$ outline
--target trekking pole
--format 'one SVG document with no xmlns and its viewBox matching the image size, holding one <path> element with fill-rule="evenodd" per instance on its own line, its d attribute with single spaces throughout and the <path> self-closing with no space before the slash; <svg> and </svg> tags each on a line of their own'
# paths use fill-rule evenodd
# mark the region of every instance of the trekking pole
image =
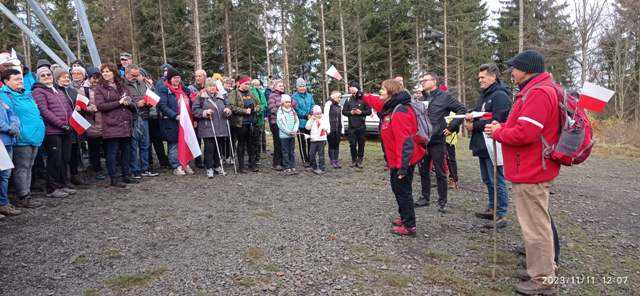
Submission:
<svg viewBox="0 0 640 296">
<path fill-rule="evenodd" d="M 210 116 L 209 119 L 214 135 L 214 141 L 216 146 L 216 150 L 219 158 L 219 162 L 222 173 L 222 175 L 226 175 L 225 170 L 224 172 L 224 167 L 222 164 L 222 160 L 220 151 L 220 147 L 218 143 L 217 136 L 214 125 L 213 126 L 212 116 Z"/>
<path fill-rule="evenodd" d="M 297 132 L 298 142 L 298 144 L 301 156 L 301 159 L 303 163 L 303 166 L 306 162 L 306 158 L 305 160 L 302 144 L 301 140 L 302 141 L 305 140 L 304 137 L 303 133 L 299 132 Z"/>
<path fill-rule="evenodd" d="M 497 142 L 494 137 L 492 140 L 493 142 L 493 188 L 494 192 L 493 193 L 493 263 L 491 275 L 492 280 L 495 281 L 496 277 L 497 257 L 497 175 L 498 171 L 497 167 L 498 163 L 497 158 L 498 154 L 497 153 Z"/>
<path fill-rule="evenodd" d="M 234 150 L 233 144 L 230 127 L 228 118 L 226 121 L 226 122 L 229 135 L 229 139 L 231 151 L 232 156 L 233 160 L 234 170 L 235 174 L 237 174 L 237 169 L 236 162 L 237 162 Z"/>
</svg>

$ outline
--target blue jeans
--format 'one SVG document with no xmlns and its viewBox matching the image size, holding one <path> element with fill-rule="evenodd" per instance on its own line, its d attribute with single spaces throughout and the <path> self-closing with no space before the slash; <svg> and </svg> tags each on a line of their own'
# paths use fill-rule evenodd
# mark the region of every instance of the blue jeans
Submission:
<svg viewBox="0 0 640 296">
<path fill-rule="evenodd" d="M 293 138 L 280 138 L 282 153 L 282 159 L 283 167 L 286 169 L 291 169 L 295 167 L 295 139 Z"/>
<path fill-rule="evenodd" d="M 11 176 L 12 169 L 6 169 L 8 170 L 4 170 L 0 171 L 0 206 L 4 206 L 8 204 L 9 204 L 8 195 L 8 190 L 9 180 Z M 12 150 L 13 146 L 5 146 L 10 158 L 12 157 Z"/>
<path fill-rule="evenodd" d="M 135 124 L 135 128 L 133 132 L 131 144 L 131 161 L 130 168 L 133 175 L 138 175 L 144 172 L 149 170 L 149 148 L 150 144 L 149 139 L 149 129 L 148 120 L 138 118 Z"/>
<path fill-rule="evenodd" d="M 489 158 L 479 158 L 480 166 L 481 177 L 483 182 L 487 187 L 488 191 L 488 209 L 493 209 L 494 206 L 493 201 L 494 190 L 493 183 L 494 178 L 493 173 L 494 173 L 492 160 Z M 508 192 L 505 184 L 505 180 L 503 172 L 503 166 L 498 166 L 497 187 L 498 191 L 497 198 L 498 203 L 497 208 L 497 216 L 504 216 L 507 214 L 508 204 Z"/>
<path fill-rule="evenodd" d="M 170 166 L 174 169 L 179 168 L 180 164 L 178 156 L 178 143 L 176 142 L 168 142 L 168 158 Z"/>
</svg>

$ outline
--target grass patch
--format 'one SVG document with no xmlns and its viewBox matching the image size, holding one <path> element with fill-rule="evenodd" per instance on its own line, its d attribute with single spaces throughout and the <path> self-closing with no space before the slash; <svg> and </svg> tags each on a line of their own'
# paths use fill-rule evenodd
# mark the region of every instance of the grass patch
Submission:
<svg viewBox="0 0 640 296">
<path fill-rule="evenodd" d="M 370 247 L 363 245 L 351 245 L 350 248 L 351 252 L 357 255 L 364 255 L 369 253 L 371 249 L 370 248 Z"/>
<path fill-rule="evenodd" d="M 117 259 L 123 257 L 119 250 L 115 249 L 107 249 L 103 254 L 104 257 L 108 259 Z"/>
<path fill-rule="evenodd" d="M 265 271 L 272 272 L 278 272 L 282 270 L 282 268 L 275 264 L 271 263 L 269 264 L 268 264 L 263 267 Z"/>
<path fill-rule="evenodd" d="M 452 269 L 435 266 L 429 266 L 423 270 L 423 278 L 430 283 L 432 283 L 439 286 L 452 288 L 452 290 L 461 295 L 487 295 L 486 291 L 482 291 L 477 287 L 470 284 L 470 281 L 456 275 Z"/>
<path fill-rule="evenodd" d="M 254 213 L 254 216 L 264 218 L 270 219 L 275 218 L 275 216 L 272 212 L 266 211 L 258 211 Z"/>
<path fill-rule="evenodd" d="M 249 247 L 246 252 L 245 255 L 245 259 L 250 262 L 254 264 L 256 264 L 260 261 L 265 257 L 265 254 L 263 250 L 257 247 Z"/>
<path fill-rule="evenodd" d="M 518 261 L 518 259 L 517 255 L 511 252 L 507 251 L 497 250 L 496 257 L 496 264 L 499 266 L 513 266 L 517 265 Z M 493 253 L 490 249 L 486 253 L 486 259 L 488 264 L 493 264 Z"/>
<path fill-rule="evenodd" d="M 124 292 L 133 288 L 146 286 L 147 285 L 161 276 L 169 270 L 163 267 L 157 269 L 146 271 L 140 273 L 119 275 L 112 278 L 106 280 L 106 284 L 112 291 L 117 292 Z"/>
<path fill-rule="evenodd" d="M 409 277 L 401 274 L 393 273 L 383 273 L 381 274 L 380 275 L 382 280 L 385 285 L 388 286 L 398 288 L 405 288 L 409 286 L 412 282 L 412 279 Z"/>
<path fill-rule="evenodd" d="M 91 288 L 89 289 L 85 289 L 83 292 L 83 296 L 97 296 L 99 295 L 99 291 L 97 289 Z"/>
<path fill-rule="evenodd" d="M 381 262 L 385 264 L 389 264 L 393 263 L 397 261 L 397 258 L 385 255 L 375 254 L 377 255 L 373 255 L 368 258 L 372 261 Z"/>
<path fill-rule="evenodd" d="M 87 255 L 78 255 L 71 258 L 71 263 L 75 265 L 81 265 L 87 262 L 88 260 L 89 259 L 85 256 Z"/>
<path fill-rule="evenodd" d="M 453 256 L 448 254 L 444 252 L 433 251 L 431 250 L 427 250 L 424 255 L 430 258 L 442 261 L 449 261 L 453 259 Z"/>
<path fill-rule="evenodd" d="M 367 269 L 363 267 L 360 267 L 352 265 L 343 265 L 341 268 L 343 272 L 347 274 L 352 275 L 357 278 L 360 279 L 364 278 L 367 274 Z"/>
</svg>

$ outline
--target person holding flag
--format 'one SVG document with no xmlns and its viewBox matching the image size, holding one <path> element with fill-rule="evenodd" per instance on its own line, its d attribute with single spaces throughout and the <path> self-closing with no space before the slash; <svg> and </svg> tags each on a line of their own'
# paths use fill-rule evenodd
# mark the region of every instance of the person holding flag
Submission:
<svg viewBox="0 0 640 296">
<path fill-rule="evenodd" d="M 525 50 L 506 62 L 511 69 L 511 76 L 520 91 L 516 95 L 512 110 L 504 124 L 494 121 L 490 124 L 485 125 L 484 132 L 502 145 L 505 178 L 512 182 L 513 199 L 524 242 L 526 255 L 526 265 L 528 280 L 518 283 L 514 288 L 520 293 L 526 295 L 550 295 L 558 291 L 555 279 L 557 267 L 554 257 L 560 250 L 554 250 L 553 224 L 549 211 L 550 184 L 559 174 L 560 164 L 544 156 L 542 138 L 549 143 L 556 143 L 559 137 L 560 125 L 560 110 L 557 90 L 551 74 L 545 71 L 545 63 L 544 56 L 535 50 Z"/>
<path fill-rule="evenodd" d="M 107 153 L 106 162 L 111 186 L 122 188 L 127 187 L 123 182 L 131 185 L 139 182 L 131 177 L 130 172 L 131 142 L 133 114 L 135 108 L 129 93 L 120 76 L 117 68 L 114 64 L 108 63 L 101 65 L 100 69 L 101 73 L 101 77 L 95 90 L 95 98 L 97 109 L 101 112 L 102 118 L 102 137 L 105 144 Z M 120 152 L 121 179 L 119 179 L 116 171 L 117 157 Z"/>
<path fill-rule="evenodd" d="M 184 104 L 185 110 L 190 110 L 189 98 L 190 94 L 189 90 L 183 87 L 180 74 L 174 67 L 168 67 L 165 81 L 156 88 L 157 92 L 160 96 L 160 100 L 157 106 L 162 115 L 160 122 L 160 128 L 164 138 L 167 142 L 168 146 L 168 156 L 170 165 L 173 170 L 173 174 L 177 176 L 183 176 L 187 174 L 194 174 L 194 172 L 188 163 L 181 163 L 179 156 L 179 143 L 184 140 L 179 138 L 181 128 L 179 124 L 181 122 L 182 108 L 181 104 Z"/>
</svg>

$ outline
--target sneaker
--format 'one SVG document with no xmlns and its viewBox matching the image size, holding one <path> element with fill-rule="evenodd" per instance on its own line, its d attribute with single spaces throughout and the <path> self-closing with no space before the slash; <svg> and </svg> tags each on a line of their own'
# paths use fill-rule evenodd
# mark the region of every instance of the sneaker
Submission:
<svg viewBox="0 0 640 296">
<path fill-rule="evenodd" d="M 342 166 L 339 160 L 336 161 L 337 167 L 339 169 L 343 168 L 342 167 Z"/>
<path fill-rule="evenodd" d="M 496 222 L 496 227 L 497 229 L 501 229 L 506 227 L 510 225 L 510 222 L 507 217 L 499 216 L 498 215 Z M 488 229 L 492 229 L 493 227 L 493 221 L 488 221 L 485 225 L 484 223 L 484 228 Z"/>
<path fill-rule="evenodd" d="M 400 226 L 404 225 L 401 218 L 399 217 L 396 218 L 391 221 L 391 223 L 395 226 Z"/>
<path fill-rule="evenodd" d="M 438 212 L 443 213 L 441 214 L 445 214 L 449 213 L 449 210 L 447 209 L 445 205 L 440 205 L 438 208 Z"/>
<path fill-rule="evenodd" d="M 228 157 L 230 158 L 227 158 L 226 163 L 231 165 L 234 164 L 234 159 L 232 157 Z"/>
<path fill-rule="evenodd" d="M 62 191 L 68 194 L 69 195 L 73 195 L 77 192 L 76 191 L 75 189 L 72 189 L 68 187 L 64 187 L 60 189 Z"/>
<path fill-rule="evenodd" d="M 285 169 L 282 171 L 284 175 L 291 175 L 292 172 L 291 169 Z"/>
<path fill-rule="evenodd" d="M 490 220 L 493 220 L 493 210 L 492 208 L 488 208 L 483 212 L 476 212 L 475 215 L 478 218 Z"/>
<path fill-rule="evenodd" d="M 214 173 L 220 175 L 225 176 L 226 174 L 226 173 L 223 169 L 222 167 L 218 167 L 214 169 Z"/>
<path fill-rule="evenodd" d="M 214 176 L 214 170 L 212 169 L 207 169 L 206 172 L 207 177 L 209 178 L 213 178 Z"/>
<path fill-rule="evenodd" d="M 184 172 L 189 175 L 193 175 L 195 173 L 189 165 L 188 165 L 184 168 Z"/>
<path fill-rule="evenodd" d="M 104 180 L 108 177 L 107 176 L 101 173 L 97 173 L 95 176 L 95 179 L 98 180 Z"/>
<path fill-rule="evenodd" d="M 430 205 L 430 201 L 424 198 L 421 198 L 413 204 L 415 205 L 413 206 L 418 207 L 428 207 Z"/>
<path fill-rule="evenodd" d="M 525 295 L 553 295 L 557 294 L 558 290 L 557 289 L 557 285 L 550 285 L 542 283 L 536 280 L 530 279 L 531 280 L 521 282 L 515 285 L 515 288 L 518 293 Z"/>
<path fill-rule="evenodd" d="M 184 170 L 180 167 L 176 167 L 178 168 L 174 169 L 173 174 L 177 176 L 185 176 L 186 174 Z"/>
<path fill-rule="evenodd" d="M 142 176 L 145 177 L 154 177 L 159 176 L 159 173 L 152 171 L 146 171 L 142 173 Z"/>
<path fill-rule="evenodd" d="M 142 179 L 142 175 L 140 174 L 133 174 L 131 178 L 138 180 Z"/>
<path fill-rule="evenodd" d="M 407 228 L 407 227 L 403 225 L 401 226 L 394 226 L 391 231 L 394 234 L 402 236 L 415 236 L 416 232 L 416 227 Z"/>
<path fill-rule="evenodd" d="M 357 162 L 356 161 L 352 161 L 352 164 L 351 162 L 350 167 L 354 168 L 357 167 Z"/>
<path fill-rule="evenodd" d="M 313 169 L 313 173 L 317 175 L 321 175 L 324 174 L 324 171 L 319 169 L 315 169 L 314 171 Z"/>
<path fill-rule="evenodd" d="M 65 198 L 69 196 L 69 194 L 65 192 L 60 190 L 61 189 L 57 189 L 52 192 L 47 194 L 46 193 L 46 197 L 53 198 Z"/>
<path fill-rule="evenodd" d="M 15 208 L 10 204 L 6 204 L 8 205 L 0 206 L 0 214 L 7 216 L 16 216 L 22 214 L 22 211 L 19 210 Z"/>
<path fill-rule="evenodd" d="M 16 202 L 15 200 L 14 205 L 15 207 L 26 208 L 38 208 L 42 206 L 42 203 L 35 201 L 34 201 L 29 197 L 25 197 L 27 198 L 19 198 Z"/>
</svg>

